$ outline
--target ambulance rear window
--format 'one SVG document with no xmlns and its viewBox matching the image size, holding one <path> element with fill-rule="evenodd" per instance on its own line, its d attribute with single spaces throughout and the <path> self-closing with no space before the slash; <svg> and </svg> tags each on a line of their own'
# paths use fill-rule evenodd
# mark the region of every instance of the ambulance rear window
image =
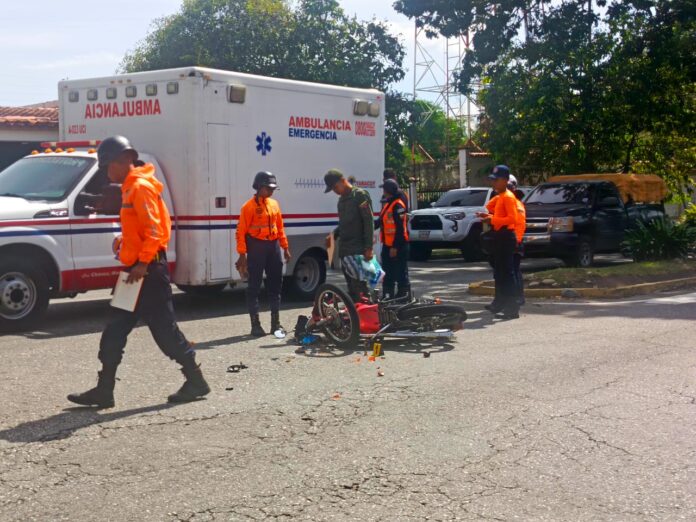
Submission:
<svg viewBox="0 0 696 522">
<path fill-rule="evenodd" d="M 62 156 L 37 156 L 21 159 L 0 172 L 0 197 L 15 197 L 30 200 L 53 201 L 58 202 L 64 200 L 95 162 L 94 158 Z"/>
</svg>

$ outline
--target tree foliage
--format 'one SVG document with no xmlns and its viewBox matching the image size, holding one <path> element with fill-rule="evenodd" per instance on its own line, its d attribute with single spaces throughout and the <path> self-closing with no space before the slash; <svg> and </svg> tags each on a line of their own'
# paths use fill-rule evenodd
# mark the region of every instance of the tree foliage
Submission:
<svg viewBox="0 0 696 522">
<path fill-rule="evenodd" d="M 470 93 L 480 83 L 479 98 L 483 108 L 478 138 L 500 159 L 512 163 L 518 171 L 538 174 L 636 170 L 656 172 L 666 178 L 673 190 L 683 187 L 696 166 L 696 89 L 696 0 L 566 0 L 554 1 L 502 0 L 493 4 L 479 0 L 397 0 L 394 7 L 417 20 L 432 34 L 454 36 L 473 31 L 473 52 L 468 53 L 459 79 L 461 91 Z"/>
<path fill-rule="evenodd" d="M 399 40 L 388 32 L 386 25 L 375 20 L 364 22 L 346 15 L 336 0 L 303 0 L 291 3 L 285 0 L 185 0 L 180 12 L 156 21 L 150 34 L 132 51 L 126 55 L 120 67 L 123 73 L 195 65 L 268 76 L 364 88 L 375 88 L 385 91 L 405 75 L 402 65 L 404 50 Z M 391 92 L 387 100 L 387 161 L 398 161 L 404 126 L 404 99 L 397 94 Z"/>
</svg>

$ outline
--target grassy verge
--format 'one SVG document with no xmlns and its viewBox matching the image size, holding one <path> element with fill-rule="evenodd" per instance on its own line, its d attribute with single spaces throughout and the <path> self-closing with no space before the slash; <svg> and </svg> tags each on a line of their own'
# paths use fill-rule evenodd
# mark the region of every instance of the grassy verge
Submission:
<svg viewBox="0 0 696 522">
<path fill-rule="evenodd" d="M 546 287 L 550 286 L 568 288 L 612 287 L 677 279 L 696 276 L 696 260 L 690 259 L 633 263 L 629 263 L 606 267 L 585 269 L 579 268 L 561 268 L 525 275 L 526 285 L 534 287 Z"/>
</svg>

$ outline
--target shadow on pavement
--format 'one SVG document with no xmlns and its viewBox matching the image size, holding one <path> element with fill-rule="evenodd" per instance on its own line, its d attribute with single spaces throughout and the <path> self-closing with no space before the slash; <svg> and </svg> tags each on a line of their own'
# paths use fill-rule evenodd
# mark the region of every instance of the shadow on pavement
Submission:
<svg viewBox="0 0 696 522">
<path fill-rule="evenodd" d="M 44 442 L 54 440 L 61 440 L 71 436 L 78 430 L 96 424 L 100 424 L 144 413 L 166 410 L 177 405 L 169 403 L 163 403 L 154 405 L 107 413 L 100 413 L 105 410 L 91 407 L 80 407 L 66 408 L 61 413 L 42 419 L 25 422 L 14 427 L 0 431 L 0 440 L 16 443 Z"/>
</svg>

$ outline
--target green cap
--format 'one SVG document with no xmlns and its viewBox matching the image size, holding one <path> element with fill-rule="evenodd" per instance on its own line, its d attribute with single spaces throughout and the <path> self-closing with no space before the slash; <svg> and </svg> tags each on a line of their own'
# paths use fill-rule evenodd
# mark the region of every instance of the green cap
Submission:
<svg viewBox="0 0 696 522">
<path fill-rule="evenodd" d="M 344 178 L 343 174 L 340 170 L 336 169 L 331 169 L 325 174 L 324 179 L 326 186 L 325 193 L 332 191 L 337 182 Z"/>
</svg>

